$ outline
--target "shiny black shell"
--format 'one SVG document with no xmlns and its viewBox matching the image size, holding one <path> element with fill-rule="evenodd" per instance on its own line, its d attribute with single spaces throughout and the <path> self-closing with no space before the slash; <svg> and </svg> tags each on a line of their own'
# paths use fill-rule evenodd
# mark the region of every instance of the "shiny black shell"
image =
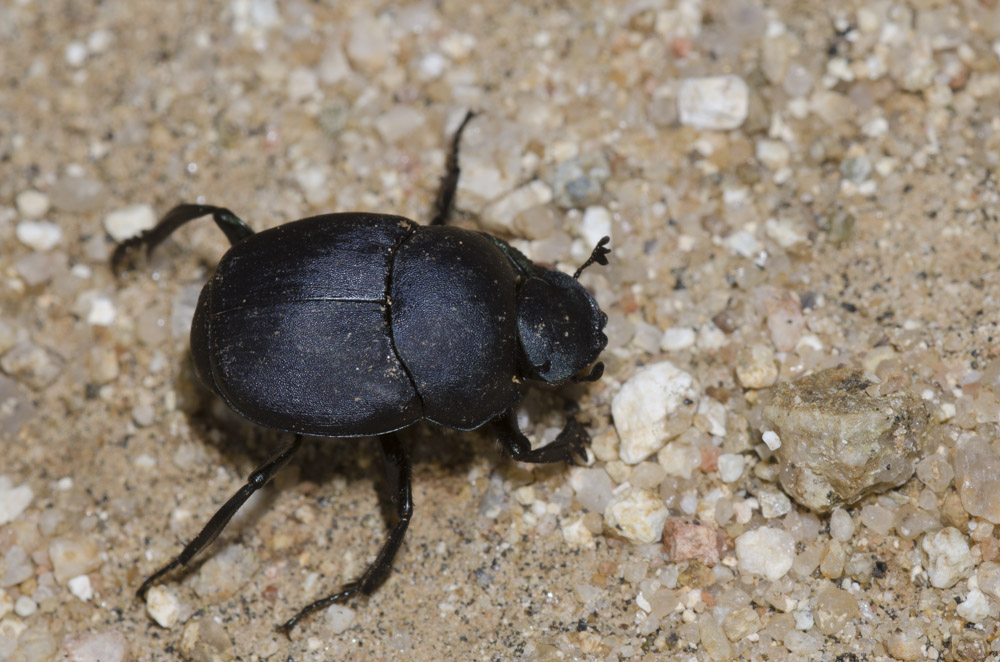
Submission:
<svg viewBox="0 0 1000 662">
<path fill-rule="evenodd" d="M 344 212 L 303 219 L 245 237 L 225 254 L 200 295 L 191 332 L 192 353 L 199 378 L 240 415 L 262 426 L 313 435 L 333 437 L 378 435 L 402 428 L 424 418 L 454 429 L 475 429 L 511 407 L 519 398 L 517 375 L 517 288 L 520 272 L 499 241 L 480 233 L 447 226 L 424 227 L 399 216 Z"/>
</svg>

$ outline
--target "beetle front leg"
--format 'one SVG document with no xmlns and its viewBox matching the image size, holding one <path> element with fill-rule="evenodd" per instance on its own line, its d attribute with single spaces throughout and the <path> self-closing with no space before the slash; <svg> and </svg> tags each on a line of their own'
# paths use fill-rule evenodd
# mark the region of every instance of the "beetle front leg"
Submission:
<svg viewBox="0 0 1000 662">
<path fill-rule="evenodd" d="M 252 495 L 267 484 L 288 462 L 302 444 L 303 439 L 302 435 L 296 435 L 291 443 L 276 453 L 250 475 L 246 484 L 218 510 L 195 538 L 183 549 L 181 553 L 146 579 L 137 591 L 138 598 L 144 599 L 149 588 L 163 576 L 175 568 L 186 565 L 195 555 L 214 541 L 236 513 Z"/>
<path fill-rule="evenodd" d="M 171 234 L 183 225 L 193 220 L 210 215 L 221 230 L 225 233 L 231 244 L 235 244 L 254 233 L 252 229 L 228 209 L 209 205 L 183 204 L 173 207 L 153 228 L 121 242 L 114 250 L 111 260 L 112 270 L 116 275 L 120 273 L 123 261 L 128 254 L 144 245 L 148 255 Z"/>
<path fill-rule="evenodd" d="M 516 460 L 531 463 L 573 462 L 574 456 L 586 460 L 586 447 L 590 440 L 589 435 L 581 424 L 574 417 L 570 416 L 558 437 L 546 446 L 533 450 L 527 437 L 520 431 L 515 413 L 510 409 L 491 420 L 491 425 L 495 432 L 499 442 L 511 457 Z"/>
<path fill-rule="evenodd" d="M 392 529 L 373 563 L 367 567 L 362 576 L 346 585 L 339 592 L 309 604 L 286 622 L 276 629 L 288 636 L 297 623 L 305 616 L 333 604 L 345 601 L 359 593 L 370 595 L 388 576 L 394 559 L 403 541 L 413 510 L 411 487 L 412 472 L 408 452 L 394 433 L 379 438 L 392 500 L 399 519 Z"/>
</svg>

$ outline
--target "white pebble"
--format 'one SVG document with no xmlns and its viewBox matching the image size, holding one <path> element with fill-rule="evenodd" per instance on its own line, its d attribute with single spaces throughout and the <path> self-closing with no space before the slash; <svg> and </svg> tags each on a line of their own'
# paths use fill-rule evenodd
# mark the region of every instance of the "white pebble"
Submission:
<svg viewBox="0 0 1000 662">
<path fill-rule="evenodd" d="M 56 224 L 46 221 L 22 221 L 16 225 L 16 236 L 21 243 L 37 251 L 48 251 L 57 245 L 62 240 L 62 231 Z"/>
<path fill-rule="evenodd" d="M 792 614 L 796 624 L 796 629 L 803 631 L 809 631 L 814 625 L 814 618 L 812 613 L 808 608 L 795 610 Z"/>
<path fill-rule="evenodd" d="M 717 464 L 719 473 L 722 481 L 728 483 L 736 482 L 742 475 L 745 464 L 745 460 L 743 454 L 722 454 L 718 457 Z"/>
<path fill-rule="evenodd" d="M 90 580 L 88 575 L 84 574 L 73 578 L 68 581 L 68 586 L 71 593 L 82 601 L 89 601 L 93 596 L 93 592 Z"/>
<path fill-rule="evenodd" d="M 562 525 L 561 528 L 564 540 L 569 544 L 576 547 L 593 549 L 595 545 L 592 532 L 585 526 L 583 516 Z"/>
<path fill-rule="evenodd" d="M 615 529 L 624 537 L 634 542 L 646 544 L 658 541 L 661 537 L 669 511 L 662 500 L 652 492 L 633 488 L 625 495 L 610 504 L 605 512 L 605 520 L 610 528 Z"/>
<path fill-rule="evenodd" d="M 348 77 L 351 72 L 351 68 L 343 51 L 339 45 L 335 44 L 329 46 L 324 52 L 317 66 L 319 78 L 324 84 L 332 85 Z"/>
<path fill-rule="evenodd" d="M 745 524 L 749 522 L 753 515 L 753 511 L 757 506 L 756 498 L 749 498 L 749 499 L 737 501 L 733 503 L 733 513 L 737 522 L 741 524 Z"/>
<path fill-rule="evenodd" d="M 477 40 L 473 35 L 465 33 L 455 33 L 453 32 L 443 38 L 441 42 L 441 47 L 445 54 L 455 60 L 461 60 L 468 56 L 476 46 Z"/>
<path fill-rule="evenodd" d="M 830 532 L 832 537 L 838 541 L 845 542 L 849 540 L 853 535 L 855 528 L 854 523 L 850 515 L 843 508 L 835 508 L 831 514 L 830 521 Z"/>
<path fill-rule="evenodd" d="M 143 452 L 134 459 L 133 464 L 137 469 L 150 470 L 156 467 L 157 465 L 156 459 L 152 456 Z"/>
<path fill-rule="evenodd" d="M 241 34 L 266 30 L 280 24 L 281 16 L 274 0 L 232 0 L 230 9 L 233 20 L 234 33 Z"/>
<path fill-rule="evenodd" d="M 735 541 L 735 549 L 740 571 L 764 577 L 771 581 L 776 581 L 785 575 L 792 567 L 795 553 L 795 540 L 790 534 L 782 529 L 770 527 L 761 527 L 741 534 Z"/>
<path fill-rule="evenodd" d="M 31 488 L 27 485 L 22 485 L 15 488 L 10 480 L 5 476 L 0 476 L 0 526 L 15 520 L 30 504 L 34 496 Z"/>
<path fill-rule="evenodd" d="M 607 472 L 601 468 L 573 467 L 570 471 L 570 485 L 574 489 L 577 498 L 584 507 L 592 512 L 603 513 L 612 498 L 614 486 Z"/>
<path fill-rule="evenodd" d="M 95 326 L 110 326 L 115 322 L 116 316 L 116 308 L 112 300 L 108 297 L 98 296 L 93 299 L 87 317 L 88 324 Z"/>
<path fill-rule="evenodd" d="M 86 59 L 87 55 L 87 46 L 83 43 L 78 41 L 74 41 L 67 45 L 64 53 L 66 61 L 71 67 L 78 67 L 82 65 Z"/>
<path fill-rule="evenodd" d="M 739 230 L 729 235 L 723 240 L 723 244 L 732 252 L 737 255 L 746 258 L 751 258 L 755 256 L 762 250 L 762 246 L 752 233 L 746 230 Z"/>
<path fill-rule="evenodd" d="M 580 229 L 580 233 L 589 249 L 595 246 L 605 236 L 612 237 L 612 218 L 608 209 L 602 206 L 590 206 L 585 209 L 581 222 Z"/>
<path fill-rule="evenodd" d="M 274 27 L 280 24 L 281 18 L 276 2 L 273 0 L 250 0 L 249 7 L 250 10 L 249 15 L 250 19 L 255 26 L 264 29 Z"/>
<path fill-rule="evenodd" d="M 973 563 L 968 542 L 959 530 L 953 527 L 947 527 L 939 531 L 925 535 L 921 547 L 927 556 L 927 571 L 931 585 L 937 588 L 949 588 L 954 585 L 973 568 Z"/>
<path fill-rule="evenodd" d="M 428 54 L 421 59 L 419 65 L 419 69 L 422 77 L 426 80 L 435 79 L 439 77 L 443 74 L 447 61 L 445 57 L 439 53 L 434 52 Z"/>
<path fill-rule="evenodd" d="M 662 448 L 671 435 L 675 436 L 684 430 L 668 428 L 668 424 L 677 410 L 686 403 L 697 402 L 698 394 L 694 377 L 665 361 L 644 367 L 625 383 L 612 402 L 612 415 L 621 441 L 620 450 L 621 459 L 628 464 L 637 464 Z"/>
<path fill-rule="evenodd" d="M 693 127 L 697 129 L 720 130 L 734 129 L 742 125 L 748 115 L 749 99 L 749 91 L 747 85 L 738 75 L 725 75 L 713 77 L 687 79 L 682 82 L 678 95 L 678 107 L 681 124 Z"/>
<path fill-rule="evenodd" d="M 698 327 L 698 332 L 697 347 L 701 350 L 707 352 L 713 352 L 727 345 L 729 341 L 725 333 L 713 323 L 708 323 Z"/>
<path fill-rule="evenodd" d="M 726 432 L 727 411 L 724 405 L 713 398 L 705 397 L 699 401 L 696 412 L 702 420 L 708 424 L 708 433 L 714 436 L 719 437 L 725 436 Z M 702 426 L 698 429 L 705 429 Z"/>
<path fill-rule="evenodd" d="M 106 231 L 117 243 L 137 235 L 144 231 L 152 228 L 156 223 L 156 216 L 152 207 L 146 203 L 123 208 L 110 212 L 104 217 L 103 222 Z"/>
<path fill-rule="evenodd" d="M 693 347 L 696 341 L 696 334 L 694 329 L 690 327 L 671 327 L 664 331 L 660 341 L 660 347 L 662 351 L 668 352 L 681 351 Z"/>
<path fill-rule="evenodd" d="M 90 53 L 100 53 L 106 51 L 113 41 L 113 37 L 110 31 L 102 29 L 98 29 L 89 35 L 87 41 L 87 48 Z"/>
<path fill-rule="evenodd" d="M 155 420 L 155 411 L 153 407 L 148 405 L 136 405 L 132 410 L 132 417 L 134 422 L 141 427 L 146 427 L 153 424 Z"/>
<path fill-rule="evenodd" d="M 782 141 L 778 140 L 762 139 L 757 142 L 756 147 L 756 158 L 764 165 L 772 170 L 778 170 L 788 165 L 790 157 L 790 151 L 787 145 Z"/>
<path fill-rule="evenodd" d="M 394 142 L 414 132 L 423 127 L 426 121 L 425 115 L 415 108 L 407 106 L 395 106 L 374 120 L 374 126 L 385 142 Z"/>
<path fill-rule="evenodd" d="M 866 7 L 857 10 L 857 21 L 859 29 L 864 33 L 873 33 L 880 28 L 880 20 L 877 13 L 873 10 Z"/>
<path fill-rule="evenodd" d="M 103 563 L 97 542 L 91 538 L 76 535 L 54 539 L 49 545 L 48 551 L 56 580 L 61 583 L 67 582 L 71 578 L 97 570 Z"/>
<path fill-rule="evenodd" d="M 753 389 L 765 388 L 774 384 L 779 376 L 778 368 L 774 351 L 770 346 L 759 343 L 755 343 L 741 348 L 738 354 L 735 369 L 736 376 L 742 386 Z"/>
<path fill-rule="evenodd" d="M 67 662 L 125 662 L 130 659 L 129 652 L 129 645 L 123 634 L 115 630 L 110 630 L 101 632 L 88 631 L 80 634 L 67 636 L 63 642 L 63 648 L 65 652 Z M 59 656 L 60 661 L 65 658 Z"/>
<path fill-rule="evenodd" d="M 791 219 L 784 219 L 780 220 L 773 218 L 768 218 L 765 222 L 764 227 L 766 235 L 777 243 L 783 248 L 789 248 L 807 243 L 808 237 L 801 229 L 797 222 Z"/>
<path fill-rule="evenodd" d="M 15 601 L 14 608 L 14 613 L 23 618 L 33 615 L 37 610 L 37 604 L 30 597 L 22 595 Z"/>
<path fill-rule="evenodd" d="M 347 32 L 349 36 L 345 45 L 346 54 L 353 65 L 369 73 L 381 70 L 386 66 L 391 55 L 392 41 L 383 23 L 372 17 L 363 15 L 354 20 Z"/>
<path fill-rule="evenodd" d="M 678 439 L 669 443 L 657 453 L 657 459 L 660 465 L 668 475 L 680 477 L 689 480 L 702 461 L 701 452 L 694 444 Z"/>
<path fill-rule="evenodd" d="M 15 201 L 19 214 L 26 219 L 37 219 L 45 215 L 48 211 L 50 207 L 50 202 L 48 196 L 36 190 L 25 190 L 17 195 Z"/>
<path fill-rule="evenodd" d="M 986 619 L 989 615 L 989 604 L 984 593 L 977 588 L 972 588 L 968 594 L 965 600 L 956 607 L 957 614 L 969 622 L 979 623 Z"/>
<path fill-rule="evenodd" d="M 348 607 L 342 605 L 334 604 L 327 608 L 325 612 L 325 618 L 333 633 L 338 635 L 343 633 L 353 625 L 355 618 L 355 611 Z"/>
<path fill-rule="evenodd" d="M 532 180 L 526 184 L 513 190 L 490 203 L 482 212 L 481 219 L 487 229 L 491 230 L 512 232 L 515 217 L 519 214 L 534 207 L 546 204 L 552 200 L 553 196 L 552 188 L 539 180 Z"/>
<path fill-rule="evenodd" d="M 874 138 L 883 136 L 888 133 L 889 128 L 888 121 L 883 117 L 876 117 L 864 124 L 861 128 L 862 133 L 868 137 Z"/>
<path fill-rule="evenodd" d="M 169 628 L 176 624 L 180 611 L 180 604 L 177 598 L 165 588 L 161 586 L 152 586 L 146 596 L 146 609 L 151 618 L 162 627 Z"/>
<path fill-rule="evenodd" d="M 762 433 L 762 440 L 767 447 L 772 451 L 777 450 L 781 445 L 780 437 L 773 431 L 768 430 Z"/>
<path fill-rule="evenodd" d="M 785 493 L 776 491 L 761 491 L 758 495 L 758 499 L 763 517 L 767 519 L 771 519 L 783 516 L 789 513 L 792 507 L 790 499 Z"/>
<path fill-rule="evenodd" d="M 639 608 L 648 613 L 652 610 L 652 607 L 641 591 L 637 595 L 635 599 L 636 604 Z"/>
<path fill-rule="evenodd" d="M 329 196 L 329 189 L 327 185 L 328 175 L 328 171 L 324 166 L 318 165 L 306 166 L 294 170 L 293 177 L 302 189 L 307 201 L 314 206 L 324 203 Z"/>
</svg>

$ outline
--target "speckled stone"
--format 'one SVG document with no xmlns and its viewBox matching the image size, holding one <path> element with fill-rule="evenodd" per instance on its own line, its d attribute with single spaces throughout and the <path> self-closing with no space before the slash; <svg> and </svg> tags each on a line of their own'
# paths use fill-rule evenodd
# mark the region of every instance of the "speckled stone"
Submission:
<svg viewBox="0 0 1000 662">
<path fill-rule="evenodd" d="M 780 481 L 786 491 L 801 504 L 819 512 L 824 512 L 839 504 L 851 504 L 865 495 L 900 485 L 911 477 L 922 450 L 930 417 L 920 400 L 903 392 L 881 396 L 870 392 L 874 384 L 860 372 L 847 368 L 835 368 L 775 387 L 763 409 L 763 429 L 776 432 L 782 445 L 775 451 L 781 465 Z"/>
</svg>

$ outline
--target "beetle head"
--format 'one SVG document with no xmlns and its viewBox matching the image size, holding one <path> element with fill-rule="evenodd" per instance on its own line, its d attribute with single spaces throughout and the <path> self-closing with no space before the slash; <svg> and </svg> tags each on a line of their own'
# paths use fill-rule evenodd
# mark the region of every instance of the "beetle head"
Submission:
<svg viewBox="0 0 1000 662">
<path fill-rule="evenodd" d="M 599 307 L 593 296 L 577 279 L 583 268 L 593 263 L 607 264 L 606 237 L 598 244 L 590 258 L 572 277 L 556 270 L 539 269 L 521 285 L 518 295 L 518 335 L 528 366 L 527 377 L 555 384 L 572 379 L 576 381 L 590 381 L 598 379 L 603 371 L 603 365 L 598 362 L 587 376 L 573 377 L 595 361 L 607 344 L 607 338 L 603 331 L 608 317 Z"/>
</svg>

